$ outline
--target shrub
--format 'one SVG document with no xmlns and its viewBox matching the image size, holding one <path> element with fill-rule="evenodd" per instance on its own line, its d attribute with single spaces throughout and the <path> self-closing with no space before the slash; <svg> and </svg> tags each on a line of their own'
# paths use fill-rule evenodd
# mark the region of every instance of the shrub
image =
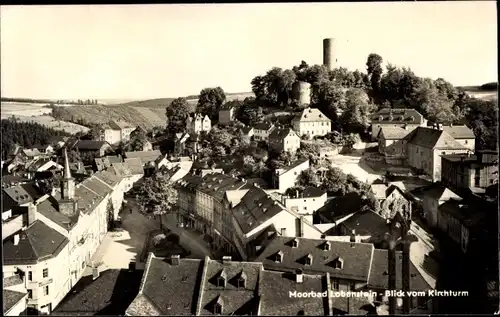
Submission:
<svg viewBox="0 0 500 317">
<path fill-rule="evenodd" d="M 165 234 L 161 233 L 156 235 L 155 235 L 152 240 L 153 245 L 155 246 L 159 246 L 165 242 L 167 237 L 166 236 Z"/>
</svg>

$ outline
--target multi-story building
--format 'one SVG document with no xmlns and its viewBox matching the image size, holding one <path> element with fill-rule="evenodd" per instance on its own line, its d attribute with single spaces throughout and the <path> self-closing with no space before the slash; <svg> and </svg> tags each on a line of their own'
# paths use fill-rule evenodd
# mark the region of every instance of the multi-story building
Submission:
<svg viewBox="0 0 500 317">
<path fill-rule="evenodd" d="M 331 120 L 327 117 L 319 110 L 315 108 L 306 108 L 298 115 L 292 120 L 292 126 L 299 136 L 303 136 L 306 135 L 310 137 L 319 136 L 323 136 L 331 132 Z"/>
<path fill-rule="evenodd" d="M 273 187 L 279 191 L 277 192 L 283 193 L 289 188 L 294 186 L 296 183 L 298 178 L 303 171 L 304 171 L 310 168 L 309 159 L 304 160 L 299 160 L 293 163 L 291 163 L 283 168 L 275 170 L 272 176 Z"/>
<path fill-rule="evenodd" d="M 406 130 L 411 131 L 419 127 L 423 127 L 427 125 L 427 120 L 419 112 L 414 109 L 399 109 L 385 108 L 372 115 L 371 122 L 371 130 L 372 140 L 377 140 L 379 132 L 382 127 L 398 127 L 408 129 Z"/>
<path fill-rule="evenodd" d="M 207 257 L 203 259 L 182 259 L 174 255 L 169 259 L 156 257 L 151 253 L 147 261 L 145 271 L 139 292 L 126 311 L 127 316 L 147 315 L 151 316 L 168 315 L 257 315 L 269 316 L 276 315 L 309 315 L 313 316 L 340 314 L 366 314 L 365 308 L 370 304 L 370 299 L 365 297 L 353 297 L 349 299 L 334 296 L 327 274 L 311 273 L 295 271 L 288 275 L 283 273 L 264 269 L 261 262 L 237 262 L 228 257 L 220 261 L 213 260 Z M 297 292 L 307 292 L 326 293 L 327 297 L 315 296 L 289 296 Z"/>
<path fill-rule="evenodd" d="M 235 119 L 235 107 L 225 104 L 227 105 L 223 105 L 219 111 L 219 124 L 224 125 L 228 124 L 234 121 Z"/>
<path fill-rule="evenodd" d="M 151 151 L 141 151 L 125 152 L 124 154 L 125 158 L 129 159 L 132 158 L 136 158 L 140 159 L 143 166 L 145 166 L 149 163 L 153 162 L 154 163 L 159 157 L 163 157 L 163 156 L 160 150 L 155 150 Z"/>
<path fill-rule="evenodd" d="M 295 132 L 295 131 L 290 128 L 276 128 L 270 133 L 269 138 L 269 148 L 277 152 L 289 152 L 293 153 L 297 151 L 300 147 L 300 138 Z"/>
<path fill-rule="evenodd" d="M 99 157 L 105 156 L 106 153 L 111 151 L 111 146 L 108 142 L 104 141 L 83 140 L 79 140 L 71 146 L 70 145 L 70 149 L 76 150 L 82 153 L 86 152 L 87 153 L 92 153 Z"/>
<path fill-rule="evenodd" d="M 412 132 L 406 128 L 388 126 L 384 126 L 379 129 L 378 138 L 378 145 L 379 153 L 384 155 L 386 162 L 390 164 L 399 165 L 403 165 L 406 160 L 406 151 L 407 149 L 405 137 L 408 133 Z"/>
<path fill-rule="evenodd" d="M 442 156 L 441 171 L 441 181 L 448 186 L 458 189 L 465 189 L 473 187 L 478 188 L 485 188 L 498 182 L 498 153 L 495 151 L 479 151 L 472 155 L 470 153 L 462 154 L 446 155 Z"/>
<path fill-rule="evenodd" d="M 26 229 L 20 231 L 5 239 L 3 243 L 3 274 L 8 277 L 17 276 L 23 279 L 27 294 L 27 309 L 49 314 L 66 295 L 82 276 L 87 268 L 93 265 L 90 260 L 105 236 L 111 216 L 108 211 L 109 203 L 120 205 L 123 200 L 123 189 L 120 179 L 111 174 L 100 172 L 78 184 L 72 178 L 66 151 L 64 151 L 65 160 L 63 177 L 60 191 L 56 191 L 51 195 L 45 195 L 28 205 L 26 215 Z"/>
<path fill-rule="evenodd" d="M 270 133 L 276 128 L 273 123 L 267 123 L 264 122 L 256 124 L 253 128 L 254 128 L 254 139 L 257 141 L 268 141 Z"/>
<path fill-rule="evenodd" d="M 299 214 L 300 215 L 305 217 L 309 222 L 313 223 L 313 218 L 314 212 L 322 207 L 326 204 L 327 198 L 327 194 L 323 191 L 318 188 L 314 187 L 308 187 L 301 191 L 297 190 L 293 195 L 288 196 L 282 195 L 281 200 L 282 204 L 288 209 Z"/>
<path fill-rule="evenodd" d="M 468 153 L 470 149 L 461 144 L 451 136 L 440 128 L 435 128 L 417 127 L 417 128 L 404 137 L 407 144 L 407 162 L 409 166 L 422 171 L 431 177 L 433 182 L 439 181 L 441 178 L 441 156 L 452 154 Z"/>
<path fill-rule="evenodd" d="M 203 116 L 201 113 L 197 113 L 192 116 L 189 116 L 186 120 L 186 128 L 187 132 L 194 133 L 206 132 L 208 133 L 211 129 L 211 121 L 208 115 Z"/>
<path fill-rule="evenodd" d="M 464 125 L 450 125 L 448 126 L 442 126 L 442 129 L 450 135 L 458 142 L 473 151 L 475 150 L 475 137 L 474 133 L 471 129 Z"/>
<path fill-rule="evenodd" d="M 101 141 L 105 141 L 111 144 L 117 144 L 121 142 L 126 142 L 130 140 L 130 134 L 136 129 L 131 125 L 124 121 L 110 121 L 105 127 L 102 132 L 100 139 Z"/>
<path fill-rule="evenodd" d="M 462 200 L 462 198 L 454 192 L 448 188 L 439 183 L 434 183 L 426 187 L 418 188 L 411 193 L 420 200 L 422 204 L 423 213 L 423 217 L 427 223 L 431 227 L 437 227 L 438 219 L 438 211 L 439 207 L 447 201 L 451 199 L 458 200 Z"/>
</svg>

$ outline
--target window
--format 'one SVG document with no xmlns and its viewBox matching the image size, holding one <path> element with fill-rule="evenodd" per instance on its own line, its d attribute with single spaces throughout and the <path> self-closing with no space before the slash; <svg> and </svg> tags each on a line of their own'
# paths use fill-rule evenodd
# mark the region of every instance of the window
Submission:
<svg viewBox="0 0 500 317">
<path fill-rule="evenodd" d="M 468 144 L 468 141 L 466 139 L 464 143 L 467 144 Z"/>
<path fill-rule="evenodd" d="M 306 257 L 305 260 L 305 265 L 311 265 L 312 263 L 312 255 L 311 257 L 310 255 Z"/>
<path fill-rule="evenodd" d="M 28 274 L 28 281 L 32 281 L 33 280 L 33 276 L 32 271 L 29 271 Z"/>
<path fill-rule="evenodd" d="M 44 286 L 44 295 L 47 295 L 45 296 L 49 295 L 49 286 L 47 285 L 48 286 Z"/>
<path fill-rule="evenodd" d="M 33 291 L 32 290 L 28 290 L 28 299 L 32 299 L 33 297 Z"/>
<path fill-rule="evenodd" d="M 349 290 L 351 291 L 355 291 L 356 287 L 356 286 L 355 282 L 349 282 Z"/>
<path fill-rule="evenodd" d="M 281 228 L 281 235 L 284 236 L 286 235 L 286 228 Z"/>
<path fill-rule="evenodd" d="M 332 286 L 331 286 L 333 290 L 339 290 L 339 280 L 337 279 L 332 279 Z"/>
<path fill-rule="evenodd" d="M 217 315 L 221 315 L 222 313 L 222 305 L 221 305 L 218 303 L 217 302 L 214 306 L 214 313 Z"/>
<path fill-rule="evenodd" d="M 43 278 L 47 278 L 48 276 L 48 268 L 44 268 L 43 271 Z"/>
</svg>

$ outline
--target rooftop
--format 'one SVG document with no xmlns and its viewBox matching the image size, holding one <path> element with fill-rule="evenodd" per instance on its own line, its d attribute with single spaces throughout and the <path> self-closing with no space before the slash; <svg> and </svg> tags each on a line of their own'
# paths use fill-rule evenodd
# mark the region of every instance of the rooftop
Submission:
<svg viewBox="0 0 500 317">
<path fill-rule="evenodd" d="M 151 151 L 143 151 L 125 152 L 125 157 L 128 159 L 135 158 L 139 158 L 141 161 L 142 165 L 144 165 L 150 162 L 154 162 L 161 156 L 162 156 L 161 152 L 158 150 L 155 150 Z"/>
<path fill-rule="evenodd" d="M 306 108 L 298 115 L 293 119 L 296 120 L 303 122 L 330 122 L 331 120 L 322 113 L 319 109 L 315 108 Z"/>
<path fill-rule="evenodd" d="M 53 229 L 49 227 L 42 222 L 37 220 L 24 231 L 19 232 L 19 241 L 18 245 L 14 245 L 14 237 L 10 238 L 3 241 L 3 256 L 4 264 L 13 265 L 20 263 L 35 263 L 38 261 L 45 260 L 57 255 L 68 243 L 68 239 Z"/>
<path fill-rule="evenodd" d="M 380 131 L 380 135 L 383 135 L 384 139 L 389 140 L 399 140 L 404 138 L 410 131 L 400 127 L 392 127 L 386 126 L 388 127 L 382 127 Z"/>
<path fill-rule="evenodd" d="M 80 140 L 72 147 L 77 148 L 80 150 L 92 150 L 96 151 L 101 149 L 103 146 L 108 145 L 110 145 L 105 141 L 104 141 L 84 140 Z"/>
<path fill-rule="evenodd" d="M 456 139 L 475 139 L 475 137 L 474 133 L 471 129 L 464 125 L 458 126 L 455 125 L 451 126 L 442 126 L 443 130 Z"/>
<path fill-rule="evenodd" d="M 254 127 L 255 130 L 259 130 L 268 131 L 275 126 L 271 123 L 262 122 L 257 124 Z"/>
<path fill-rule="evenodd" d="M 298 137 L 296 133 L 290 128 L 276 128 L 270 133 L 269 138 L 270 141 L 276 140 L 277 141 L 283 140 L 285 137 L 290 136 L 294 136 Z"/>
<path fill-rule="evenodd" d="M 3 310 L 4 314 L 9 315 L 8 312 L 11 309 L 18 303 L 27 296 L 27 293 L 23 293 L 16 291 L 3 289 Z"/>
<path fill-rule="evenodd" d="M 450 135 L 445 131 L 432 128 L 424 127 L 419 127 L 409 133 L 405 138 L 408 142 L 408 143 L 430 149 L 469 149 L 457 141 Z"/>
<path fill-rule="evenodd" d="M 413 109 L 395 109 L 385 108 L 372 115 L 372 121 L 380 123 L 391 123 L 395 122 L 399 123 L 420 124 L 424 122 L 424 118 L 417 110 Z"/>
</svg>

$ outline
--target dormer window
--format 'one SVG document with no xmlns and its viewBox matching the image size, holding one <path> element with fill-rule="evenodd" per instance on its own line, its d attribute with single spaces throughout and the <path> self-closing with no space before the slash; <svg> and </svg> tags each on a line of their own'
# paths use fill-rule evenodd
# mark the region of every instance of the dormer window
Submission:
<svg viewBox="0 0 500 317">
<path fill-rule="evenodd" d="M 278 263 L 282 263 L 283 259 L 283 253 L 284 252 L 280 251 L 275 255 L 275 262 Z"/>
<path fill-rule="evenodd" d="M 312 265 L 312 261 L 313 259 L 312 254 L 308 254 L 305 259 L 305 265 L 309 265 L 308 266 Z"/>
<path fill-rule="evenodd" d="M 335 269 L 342 269 L 343 267 L 343 259 L 339 257 L 340 258 L 338 258 L 334 261 L 333 265 Z"/>
<path fill-rule="evenodd" d="M 247 277 L 246 273 L 242 271 L 239 276 L 237 280 L 237 287 L 240 288 L 244 288 L 246 287 L 246 283 Z"/>
<path fill-rule="evenodd" d="M 221 315 L 222 314 L 223 304 L 222 298 L 219 296 L 217 300 L 214 304 L 214 314 L 219 315 Z"/>
<path fill-rule="evenodd" d="M 379 116 L 378 120 L 379 118 L 379 121 L 383 121 L 384 117 L 383 119 L 383 116 Z"/>
<path fill-rule="evenodd" d="M 298 239 L 293 239 L 295 240 L 292 240 L 291 244 L 293 248 L 297 248 L 299 243 Z"/>
<path fill-rule="evenodd" d="M 332 248 L 331 247 L 330 241 L 329 243 L 328 241 L 324 243 L 322 247 L 323 251 L 328 251 Z"/>
<path fill-rule="evenodd" d="M 217 278 L 217 286 L 220 287 L 224 287 L 226 286 L 226 282 L 227 276 L 225 271 L 223 269 Z"/>
</svg>

